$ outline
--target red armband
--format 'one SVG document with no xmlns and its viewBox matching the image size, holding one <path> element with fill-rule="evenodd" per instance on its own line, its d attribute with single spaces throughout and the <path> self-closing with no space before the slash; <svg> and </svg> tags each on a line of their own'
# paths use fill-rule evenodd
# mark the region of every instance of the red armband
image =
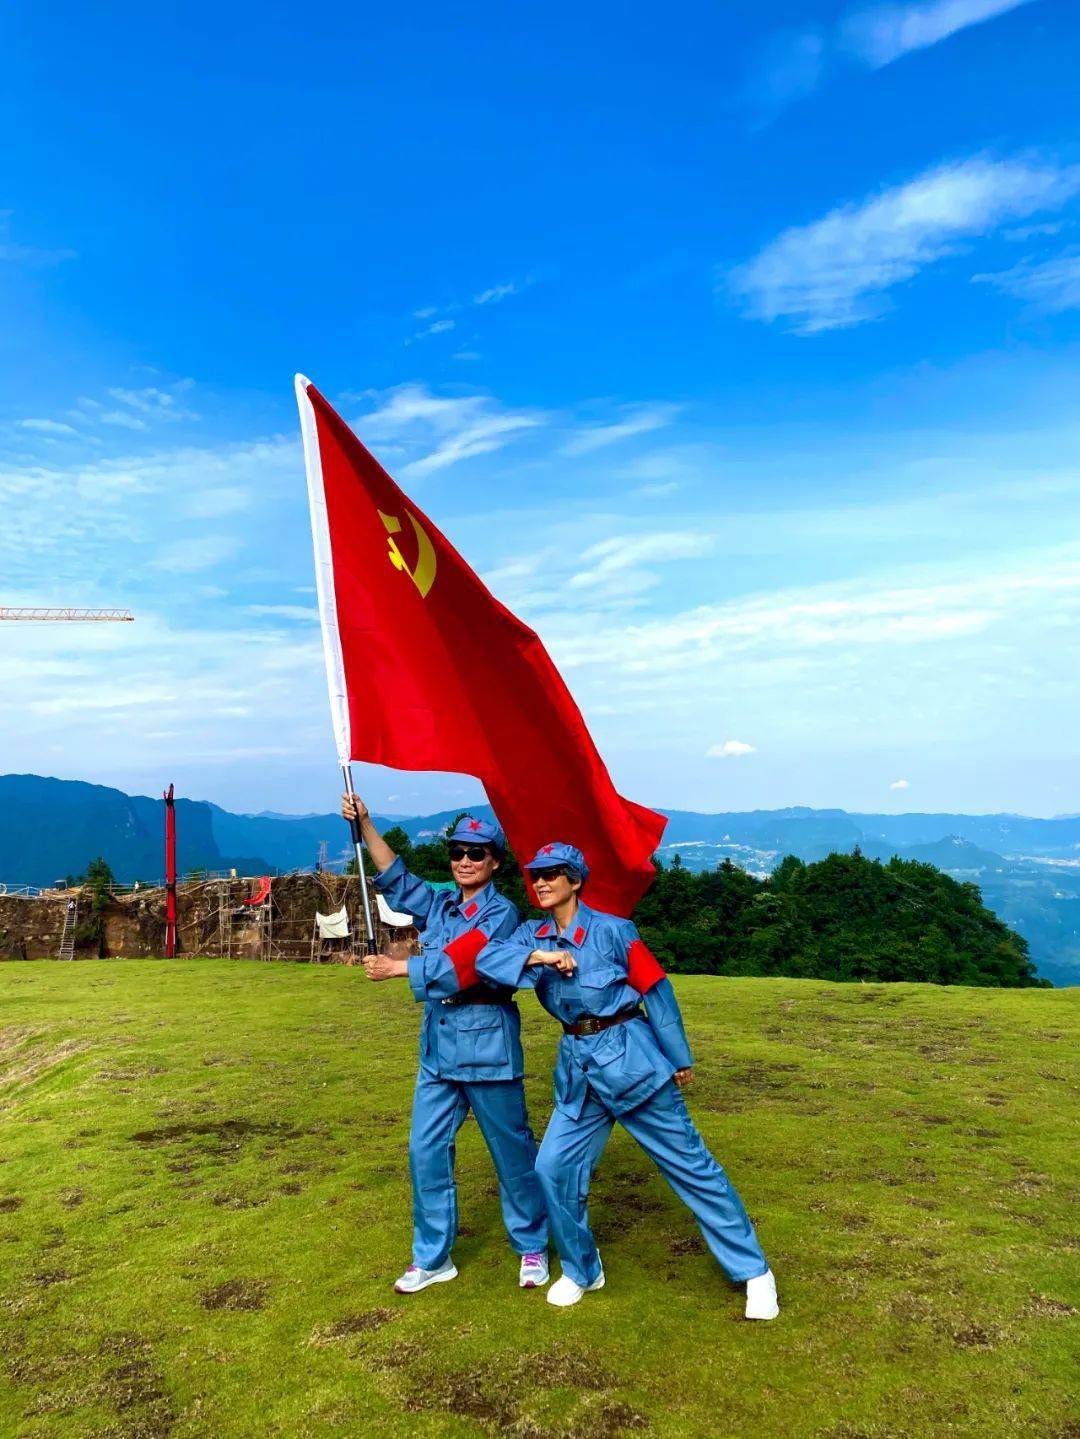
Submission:
<svg viewBox="0 0 1080 1439">
<path fill-rule="evenodd" d="M 488 942 L 488 936 L 480 929 L 473 929 L 460 936 L 444 947 L 444 952 L 452 961 L 461 990 L 468 988 L 479 982 L 479 976 L 476 969 L 476 959 Z"/>
<path fill-rule="evenodd" d="M 627 980 L 630 985 L 644 995 L 661 980 L 667 977 L 665 971 L 641 939 L 636 939 L 630 944 L 627 956 L 628 972 Z"/>
</svg>

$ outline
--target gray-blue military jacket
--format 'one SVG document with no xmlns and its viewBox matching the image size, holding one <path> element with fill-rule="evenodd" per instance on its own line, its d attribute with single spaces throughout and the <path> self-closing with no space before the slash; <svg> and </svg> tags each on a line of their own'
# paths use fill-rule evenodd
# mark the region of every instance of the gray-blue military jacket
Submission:
<svg viewBox="0 0 1080 1439">
<path fill-rule="evenodd" d="M 605 1018 L 636 1011 L 644 1000 L 642 1016 L 594 1034 L 578 1037 L 565 1034 L 560 1042 L 554 1077 L 555 1104 L 574 1118 L 581 1116 L 590 1087 L 616 1117 L 646 1101 L 678 1071 L 694 1064 L 674 989 L 631 921 L 581 905 L 565 934 L 560 934 L 552 919 L 526 920 L 507 940 L 494 939 L 477 957 L 478 972 L 493 982 L 516 988 L 533 987 L 542 1006 L 565 1025 L 592 1017 Z M 551 967 L 528 967 L 528 957 L 534 949 L 565 949 L 576 959 L 576 970 L 566 977 Z"/>
<path fill-rule="evenodd" d="M 506 937 L 516 930 L 520 919 L 516 907 L 490 884 L 466 903 L 459 891 L 440 890 L 409 872 L 400 856 L 373 881 L 392 909 L 409 914 L 421 932 L 422 953 L 410 957 L 408 974 L 411 991 L 425 1009 L 420 1041 L 420 1066 L 441 1079 L 463 1082 L 516 1080 L 523 1076 L 520 1018 L 511 990 L 489 982 L 476 973 L 475 957 L 489 941 Z M 477 987 L 502 998 L 502 1003 L 468 1003 L 468 994 Z"/>
</svg>

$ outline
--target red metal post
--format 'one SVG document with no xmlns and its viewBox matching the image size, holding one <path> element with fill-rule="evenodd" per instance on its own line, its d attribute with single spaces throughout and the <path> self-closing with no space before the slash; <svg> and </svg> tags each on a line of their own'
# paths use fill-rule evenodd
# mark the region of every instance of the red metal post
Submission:
<svg viewBox="0 0 1080 1439">
<path fill-rule="evenodd" d="M 165 957 L 175 957 L 176 947 L 177 913 L 176 878 L 176 832 L 174 798 L 174 785 L 172 783 L 163 796 L 165 804 L 165 850 L 166 872 L 166 918 Z"/>
</svg>

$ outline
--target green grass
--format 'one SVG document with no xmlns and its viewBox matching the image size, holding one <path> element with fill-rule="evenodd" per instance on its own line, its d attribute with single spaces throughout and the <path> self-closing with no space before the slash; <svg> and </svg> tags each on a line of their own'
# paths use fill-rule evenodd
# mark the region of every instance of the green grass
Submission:
<svg viewBox="0 0 1080 1439">
<path fill-rule="evenodd" d="M 783 1314 L 774 1324 L 750 1324 L 687 1214 L 627 1136 L 617 1129 L 594 1181 L 592 1211 L 608 1287 L 565 1312 L 516 1287 L 516 1260 L 504 1243 L 491 1164 L 471 1120 L 459 1138 L 460 1279 L 410 1299 L 394 1296 L 390 1283 L 409 1258 L 408 1118 L 418 1015 L 404 984 L 370 985 L 357 970 L 185 960 L 0 965 L 0 1435 L 136 1439 L 262 1439 L 266 1436 L 386 1435 L 611 1438 L 623 1435 L 932 1439 L 948 1435 L 1061 1439 L 1080 1433 L 1068 1394 L 1076 1349 L 1075 1094 L 1079 993 L 836 985 L 790 980 L 680 978 L 676 982 L 699 1068 L 691 1110 L 741 1192 L 779 1279 Z M 555 1023 L 523 999 L 531 1111 L 539 1133 L 549 1113 Z"/>
</svg>

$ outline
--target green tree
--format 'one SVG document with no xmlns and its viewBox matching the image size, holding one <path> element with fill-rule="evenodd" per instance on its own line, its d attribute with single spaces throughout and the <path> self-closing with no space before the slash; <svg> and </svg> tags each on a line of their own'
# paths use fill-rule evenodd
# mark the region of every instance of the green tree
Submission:
<svg viewBox="0 0 1080 1439">
<path fill-rule="evenodd" d="M 114 874 L 106 860 L 99 855 L 87 867 L 85 882 L 92 894 L 92 909 L 99 914 L 103 912 L 110 899 L 109 888 L 116 883 Z"/>
<path fill-rule="evenodd" d="M 919 981 L 936 983 L 1017 987 L 1048 983 L 1037 979 L 1025 941 L 984 906 L 977 886 L 959 883 L 931 865 L 895 858 L 884 864 L 857 851 L 847 854 L 833 853 L 811 865 L 787 855 L 769 878 L 757 878 L 726 859 L 714 870 L 694 874 L 680 864 L 658 865 L 654 885 L 638 906 L 634 916 L 645 939 L 665 967 L 675 972 L 810 977 L 833 980 Z"/>
</svg>

